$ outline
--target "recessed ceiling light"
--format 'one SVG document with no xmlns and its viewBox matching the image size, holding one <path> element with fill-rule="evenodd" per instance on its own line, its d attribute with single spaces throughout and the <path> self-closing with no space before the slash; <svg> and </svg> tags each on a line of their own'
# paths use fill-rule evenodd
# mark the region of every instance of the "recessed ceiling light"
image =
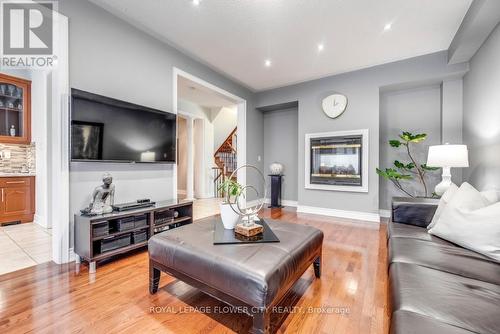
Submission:
<svg viewBox="0 0 500 334">
<path fill-rule="evenodd" d="M 201 0 L 192 0 L 192 4 L 195 6 L 198 6 L 200 4 Z"/>
<path fill-rule="evenodd" d="M 391 30 L 392 26 L 392 23 L 387 23 L 384 27 L 384 31 L 386 31 Z"/>
<path fill-rule="evenodd" d="M 272 63 L 271 60 L 268 59 L 264 61 L 266 62 L 264 63 L 266 67 L 270 67 Z"/>
<path fill-rule="evenodd" d="M 319 52 L 323 51 L 324 49 L 324 44 L 321 43 L 317 45 L 319 46 L 317 47 Z"/>
</svg>

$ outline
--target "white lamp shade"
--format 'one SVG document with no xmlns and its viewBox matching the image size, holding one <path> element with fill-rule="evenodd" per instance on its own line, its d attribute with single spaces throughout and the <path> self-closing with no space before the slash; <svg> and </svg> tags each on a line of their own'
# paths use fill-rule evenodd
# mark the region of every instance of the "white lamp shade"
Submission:
<svg viewBox="0 0 500 334">
<path fill-rule="evenodd" d="M 447 145 L 440 145 L 430 146 L 429 149 L 427 162 L 427 166 L 432 167 L 469 167 L 468 154 L 467 145 Z"/>
</svg>

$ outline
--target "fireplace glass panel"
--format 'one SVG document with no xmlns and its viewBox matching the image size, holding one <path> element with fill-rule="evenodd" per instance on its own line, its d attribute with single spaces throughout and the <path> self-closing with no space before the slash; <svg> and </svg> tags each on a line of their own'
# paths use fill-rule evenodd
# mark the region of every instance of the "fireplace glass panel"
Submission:
<svg viewBox="0 0 500 334">
<path fill-rule="evenodd" d="M 362 186 L 362 163 L 361 159 L 362 155 L 362 135 L 356 135 L 354 136 L 340 136 L 316 138 L 310 139 L 311 159 L 310 184 L 329 185 L 354 186 Z"/>
</svg>

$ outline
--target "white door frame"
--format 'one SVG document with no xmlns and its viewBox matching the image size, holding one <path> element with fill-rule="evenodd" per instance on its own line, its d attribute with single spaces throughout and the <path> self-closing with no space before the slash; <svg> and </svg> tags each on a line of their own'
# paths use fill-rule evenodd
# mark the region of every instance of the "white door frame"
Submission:
<svg viewBox="0 0 500 334">
<path fill-rule="evenodd" d="M 179 113 L 178 106 L 178 99 L 177 82 L 179 76 L 183 77 L 206 87 L 226 97 L 237 105 L 237 127 L 238 129 L 237 134 L 238 138 L 237 143 L 237 149 L 238 155 L 237 166 L 240 167 L 246 164 L 246 104 L 246 100 L 212 84 L 202 79 L 180 69 L 176 67 L 173 67 L 173 107 L 172 109 L 175 114 Z M 177 168 L 174 164 L 173 177 L 173 190 L 174 198 L 177 198 Z M 246 170 L 243 169 L 238 171 L 237 178 L 240 184 L 246 184 Z M 191 181 L 191 186 L 194 184 Z"/>
<path fill-rule="evenodd" d="M 208 165 L 206 157 L 207 155 L 207 149 L 205 137 L 206 131 L 206 120 L 202 117 L 195 117 L 191 120 L 193 121 L 192 134 L 192 144 L 191 148 L 193 155 L 193 197 L 197 199 L 203 198 L 213 197 L 213 195 L 210 195 L 207 197 L 207 187 L 209 177 L 208 176 Z M 201 122 L 201 133 L 197 133 L 196 128 L 197 122 Z M 196 167 L 197 163 L 201 165 L 201 170 L 198 170 L 198 176 L 196 172 Z M 195 155 L 197 149 L 201 149 L 201 155 Z M 195 135 L 201 139 L 201 143 L 196 141 Z"/>
<path fill-rule="evenodd" d="M 69 86 L 69 50 L 68 17 L 54 11 L 54 21 L 59 29 L 56 33 L 54 45 L 57 58 L 57 65 L 52 71 L 52 107 L 50 111 L 50 118 L 51 130 L 47 140 L 48 166 L 49 171 L 47 183 L 49 198 L 47 217 L 52 223 L 52 260 L 57 263 L 66 263 L 72 260 L 70 252 L 70 221 L 69 188 L 69 110 L 70 93 Z"/>
<path fill-rule="evenodd" d="M 186 192 L 186 200 L 192 200 L 195 198 L 194 191 L 194 120 L 198 119 L 203 122 L 203 127 L 205 127 L 205 120 L 200 116 L 192 114 L 194 113 L 186 112 L 181 110 L 177 110 L 177 114 L 183 118 L 187 120 L 187 145 L 188 149 L 187 154 L 187 169 Z M 205 166 L 205 155 L 203 155 L 202 165 Z M 202 182 L 206 182 L 204 173 L 202 177 Z M 203 140 L 203 148 L 205 144 Z"/>
</svg>

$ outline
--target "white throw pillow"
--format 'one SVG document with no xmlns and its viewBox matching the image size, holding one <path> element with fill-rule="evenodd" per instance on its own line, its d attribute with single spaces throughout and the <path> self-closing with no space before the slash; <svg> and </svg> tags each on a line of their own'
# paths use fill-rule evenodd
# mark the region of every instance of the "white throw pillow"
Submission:
<svg viewBox="0 0 500 334">
<path fill-rule="evenodd" d="M 497 190 L 484 190 L 486 191 L 481 191 L 481 195 L 486 199 L 488 200 L 488 202 L 492 204 L 498 202 L 499 200 L 499 195 Z"/>
<path fill-rule="evenodd" d="M 453 182 L 451 185 L 445 192 L 442 196 L 439 202 L 438 206 L 431 222 L 427 227 L 427 229 L 431 229 L 436 223 L 441 215 L 444 209 L 459 188 Z"/>
<path fill-rule="evenodd" d="M 446 206 L 436 224 L 428 232 L 456 244 L 494 259 L 500 262 L 500 202 L 491 205 L 479 192 L 467 183 L 464 183 L 456 192 L 450 201 Z"/>
</svg>

